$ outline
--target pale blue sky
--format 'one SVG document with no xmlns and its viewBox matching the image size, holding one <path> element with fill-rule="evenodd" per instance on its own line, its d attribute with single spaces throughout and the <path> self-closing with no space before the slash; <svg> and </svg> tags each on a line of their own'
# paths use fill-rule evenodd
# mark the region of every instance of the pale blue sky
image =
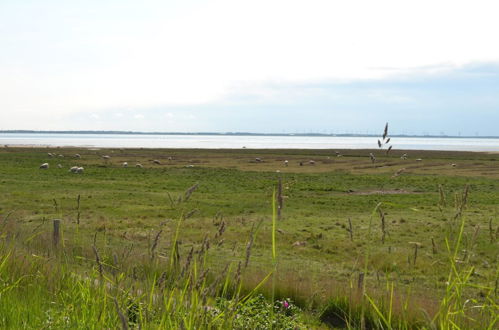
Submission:
<svg viewBox="0 0 499 330">
<path fill-rule="evenodd" d="M 202 131 L 377 133 L 386 121 L 391 123 L 392 133 L 425 134 L 499 135 L 499 44 L 495 42 L 499 24 L 495 16 L 499 9 L 494 1 L 305 1 L 241 1 L 233 0 L 203 1 L 26 1 L 0 0 L 0 129 L 75 130 Z"/>
</svg>

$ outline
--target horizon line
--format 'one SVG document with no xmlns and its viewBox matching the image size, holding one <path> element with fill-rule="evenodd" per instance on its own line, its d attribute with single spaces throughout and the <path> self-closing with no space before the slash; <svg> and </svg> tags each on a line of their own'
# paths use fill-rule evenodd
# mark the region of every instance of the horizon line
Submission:
<svg viewBox="0 0 499 330">
<path fill-rule="evenodd" d="M 36 134 L 36 133 L 67 134 L 93 134 L 138 135 L 226 135 L 231 136 L 235 135 L 248 136 L 313 136 L 336 137 L 379 137 L 382 135 L 355 133 L 320 133 L 316 132 L 304 133 L 272 133 L 250 132 L 153 132 L 131 131 L 101 130 L 0 130 L 0 133 L 5 133 L 9 134 L 20 133 Z M 474 135 L 476 136 L 464 135 L 450 135 L 442 134 L 438 135 L 430 134 L 424 134 L 420 135 L 416 134 L 394 134 L 390 137 L 411 137 L 434 138 L 499 138 L 499 136 L 490 135 L 484 136 Z"/>
</svg>

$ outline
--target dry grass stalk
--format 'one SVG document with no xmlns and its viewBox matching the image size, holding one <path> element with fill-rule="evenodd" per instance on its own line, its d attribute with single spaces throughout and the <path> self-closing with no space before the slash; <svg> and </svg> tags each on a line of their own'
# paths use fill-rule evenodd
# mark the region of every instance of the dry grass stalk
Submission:
<svg viewBox="0 0 499 330">
<path fill-rule="evenodd" d="M 167 195 L 169 199 L 170 203 L 171 209 L 174 209 L 175 207 L 175 202 L 169 192 L 168 191 Z"/>
<path fill-rule="evenodd" d="M 177 240 L 174 245 L 174 260 L 173 260 L 176 270 L 180 262 L 179 244 Z"/>
<path fill-rule="evenodd" d="M 5 215 L 2 221 L 2 229 L 6 226 L 9 219 L 13 212 L 9 212 L 9 213 L 6 214 L 8 215 Z M 42 220 L 42 223 L 44 223 L 45 219 L 44 217 Z"/>
<path fill-rule="evenodd" d="M 383 135 L 382 136 L 382 140 L 378 139 L 377 142 L 379 148 L 382 149 L 383 147 L 383 145 L 388 145 L 389 141 L 390 143 L 391 138 L 388 137 L 388 123 L 386 123 L 384 129 Z M 389 146 L 386 151 L 386 155 L 388 155 L 392 149 L 392 146 Z"/>
<path fill-rule="evenodd" d="M 489 229 L 490 243 L 493 243 L 494 239 L 494 232 L 492 224 L 492 218 L 490 218 L 489 221 Z"/>
<path fill-rule="evenodd" d="M 167 277 L 167 273 L 165 270 L 160 276 L 157 282 L 157 286 L 161 289 L 165 289 L 164 288 L 163 284 L 165 283 Z"/>
<path fill-rule="evenodd" d="M 217 277 L 210 285 L 205 291 L 203 294 L 206 294 L 210 296 L 214 296 L 216 293 L 217 288 L 220 282 L 226 277 L 229 267 L 230 263 L 227 263 L 222 271 Z"/>
<path fill-rule="evenodd" d="M 281 177 L 278 178 L 277 201 L 278 205 L 277 206 L 277 215 L 278 219 L 281 219 L 281 214 L 283 206 L 283 202 L 282 187 L 282 181 Z"/>
<path fill-rule="evenodd" d="M 32 233 L 34 233 L 38 231 L 45 223 L 47 218 L 43 217 L 41 223 L 35 227 L 32 231 Z M 2 232 L 5 226 L 5 222 L 6 222 L 8 218 L 11 213 L 9 213 L 3 220 L 2 228 Z"/>
<path fill-rule="evenodd" d="M 250 234 L 250 239 L 248 243 L 247 242 L 246 250 L 244 266 L 244 268 L 246 268 L 248 267 L 251 254 L 251 250 L 253 245 L 254 240 L 253 229 L 252 232 Z"/>
<path fill-rule="evenodd" d="M 127 320 L 122 312 L 120 308 L 117 300 L 115 296 L 114 299 L 114 301 L 117 312 L 121 323 L 122 327 L 123 330 L 128 330 L 128 324 Z"/>
<path fill-rule="evenodd" d="M 475 228 L 472 238 L 470 247 L 471 246 L 472 248 L 475 244 L 478 237 L 479 229 L 480 231 L 480 226 L 477 224 L 475 227 Z"/>
<path fill-rule="evenodd" d="M 249 263 L 251 252 L 255 237 L 257 228 L 260 226 L 263 220 L 263 218 L 256 226 L 255 223 L 253 223 L 252 228 L 250 232 L 250 238 L 248 243 L 246 247 L 246 253 L 244 267 L 246 269 Z"/>
<path fill-rule="evenodd" d="M 162 233 L 163 229 L 160 229 L 156 235 L 155 236 L 152 246 L 150 250 L 151 256 L 151 260 L 153 259 L 155 255 L 155 251 L 157 247 L 161 233 Z"/>
<path fill-rule="evenodd" d="M 455 192 L 454 195 L 454 206 L 457 213 L 459 206 L 460 203 L 460 199 L 459 196 L 457 192 Z"/>
<path fill-rule="evenodd" d="M 239 261 L 238 264 L 238 266 L 235 273 L 235 284 L 236 290 L 239 285 L 241 280 L 241 271 L 242 273 L 241 265 L 241 261 Z"/>
<path fill-rule="evenodd" d="M 187 202 L 194 191 L 198 188 L 199 184 L 197 183 L 187 189 L 184 195 L 184 202 Z"/>
<path fill-rule="evenodd" d="M 417 259 L 418 255 L 418 250 L 421 245 L 421 243 L 417 242 L 409 242 L 409 243 L 414 245 L 414 249 L 413 264 L 415 267 Z"/>
<path fill-rule="evenodd" d="M 102 280 L 103 276 L 103 265 L 102 265 L 100 257 L 97 249 L 95 245 L 92 246 L 95 255 L 97 266 L 98 264 L 98 271 L 101 278 Z"/>
<path fill-rule="evenodd" d="M 113 265 L 112 270 L 114 277 L 119 269 L 119 262 L 117 254 L 114 251 L 113 253 Z"/>
<path fill-rule="evenodd" d="M 498 226 L 496 231 L 494 231 L 492 223 L 492 218 L 490 218 L 489 221 L 489 227 L 490 243 L 493 243 L 497 238 L 499 230 L 499 226 Z"/>
<path fill-rule="evenodd" d="M 466 185 L 463 192 L 461 196 L 459 196 L 456 192 L 456 207 L 457 211 L 456 212 L 455 219 L 460 218 L 467 204 L 469 193 L 469 185 Z"/>
<path fill-rule="evenodd" d="M 220 223 L 221 222 L 218 222 L 223 220 L 223 214 L 219 211 L 217 211 L 217 212 L 213 218 L 212 223 L 215 225 L 219 225 Z"/>
<path fill-rule="evenodd" d="M 186 274 L 190 267 L 194 251 L 194 247 L 191 247 L 191 248 L 187 256 L 186 261 L 180 275 L 182 277 Z"/>
<path fill-rule="evenodd" d="M 122 258 L 123 263 L 127 263 L 126 262 L 130 256 L 134 248 L 134 243 L 131 243 L 129 247 L 125 250 L 125 248 L 122 253 Z"/>
<path fill-rule="evenodd" d="M 437 254 L 437 250 L 435 241 L 433 237 L 431 238 L 432 246 L 432 252 L 433 254 Z"/>
<path fill-rule="evenodd" d="M 209 250 L 210 246 L 210 242 L 207 234 L 205 236 L 202 243 L 200 248 L 197 252 L 198 256 L 198 260 L 200 261 L 204 258 L 204 254 Z"/>
<path fill-rule="evenodd" d="M 466 185 L 462 196 L 461 206 L 461 212 L 463 211 L 467 204 L 469 193 L 469 185 Z"/>
<path fill-rule="evenodd" d="M 382 236 L 381 240 L 384 245 L 386 233 L 386 227 L 385 214 L 379 207 L 378 211 L 381 219 L 381 226 Z"/>
<path fill-rule="evenodd" d="M 81 199 L 80 193 L 77 197 L 77 223 L 79 226 L 80 222 L 80 214 L 81 216 L 80 207 L 80 197 Z"/>
<path fill-rule="evenodd" d="M 195 285 L 195 289 L 198 290 L 202 285 L 205 280 L 207 275 L 209 271 L 209 268 L 208 268 L 203 271 L 203 272 L 199 277 Z"/>
<path fill-rule="evenodd" d="M 185 215 L 184 220 L 189 218 L 193 216 L 193 215 L 199 211 L 198 209 L 194 209 L 190 211 Z"/>
<path fill-rule="evenodd" d="M 402 168 L 398 170 L 392 175 L 392 178 L 395 178 L 399 176 L 407 169 L 404 168 Z"/>
<path fill-rule="evenodd" d="M 226 229 L 226 224 L 224 220 L 222 220 L 219 225 L 218 228 L 217 233 L 215 235 L 214 239 L 218 239 L 222 236 Z"/>
<path fill-rule="evenodd" d="M 348 218 L 349 225 L 349 229 L 347 231 L 349 232 L 350 240 L 353 241 L 353 228 L 352 223 L 350 218 Z"/>
<path fill-rule="evenodd" d="M 443 186 L 440 183 L 438 187 L 439 189 L 439 208 L 441 212 L 443 208 L 447 206 L 446 202 L 446 198 Z"/>
</svg>

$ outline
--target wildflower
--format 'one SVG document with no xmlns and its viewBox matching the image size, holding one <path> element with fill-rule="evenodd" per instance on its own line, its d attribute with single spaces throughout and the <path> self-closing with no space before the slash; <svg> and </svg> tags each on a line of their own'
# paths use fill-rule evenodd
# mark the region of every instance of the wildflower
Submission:
<svg viewBox="0 0 499 330">
<path fill-rule="evenodd" d="M 285 309 L 289 308 L 289 304 L 285 299 L 283 302 L 283 306 Z"/>
</svg>

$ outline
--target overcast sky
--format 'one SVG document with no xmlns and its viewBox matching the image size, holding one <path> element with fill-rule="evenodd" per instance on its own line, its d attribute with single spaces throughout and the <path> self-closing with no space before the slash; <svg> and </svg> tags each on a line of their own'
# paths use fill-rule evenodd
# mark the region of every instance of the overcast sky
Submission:
<svg viewBox="0 0 499 330">
<path fill-rule="evenodd" d="M 56 1 L 0 0 L 0 129 L 177 131 L 182 132 L 209 131 L 357 133 L 378 133 L 390 121 L 391 133 L 469 135 L 499 135 L 499 25 L 497 1 L 401 1 L 350 1 L 234 0 L 209 1 L 193 0 L 171 1 Z"/>
</svg>

